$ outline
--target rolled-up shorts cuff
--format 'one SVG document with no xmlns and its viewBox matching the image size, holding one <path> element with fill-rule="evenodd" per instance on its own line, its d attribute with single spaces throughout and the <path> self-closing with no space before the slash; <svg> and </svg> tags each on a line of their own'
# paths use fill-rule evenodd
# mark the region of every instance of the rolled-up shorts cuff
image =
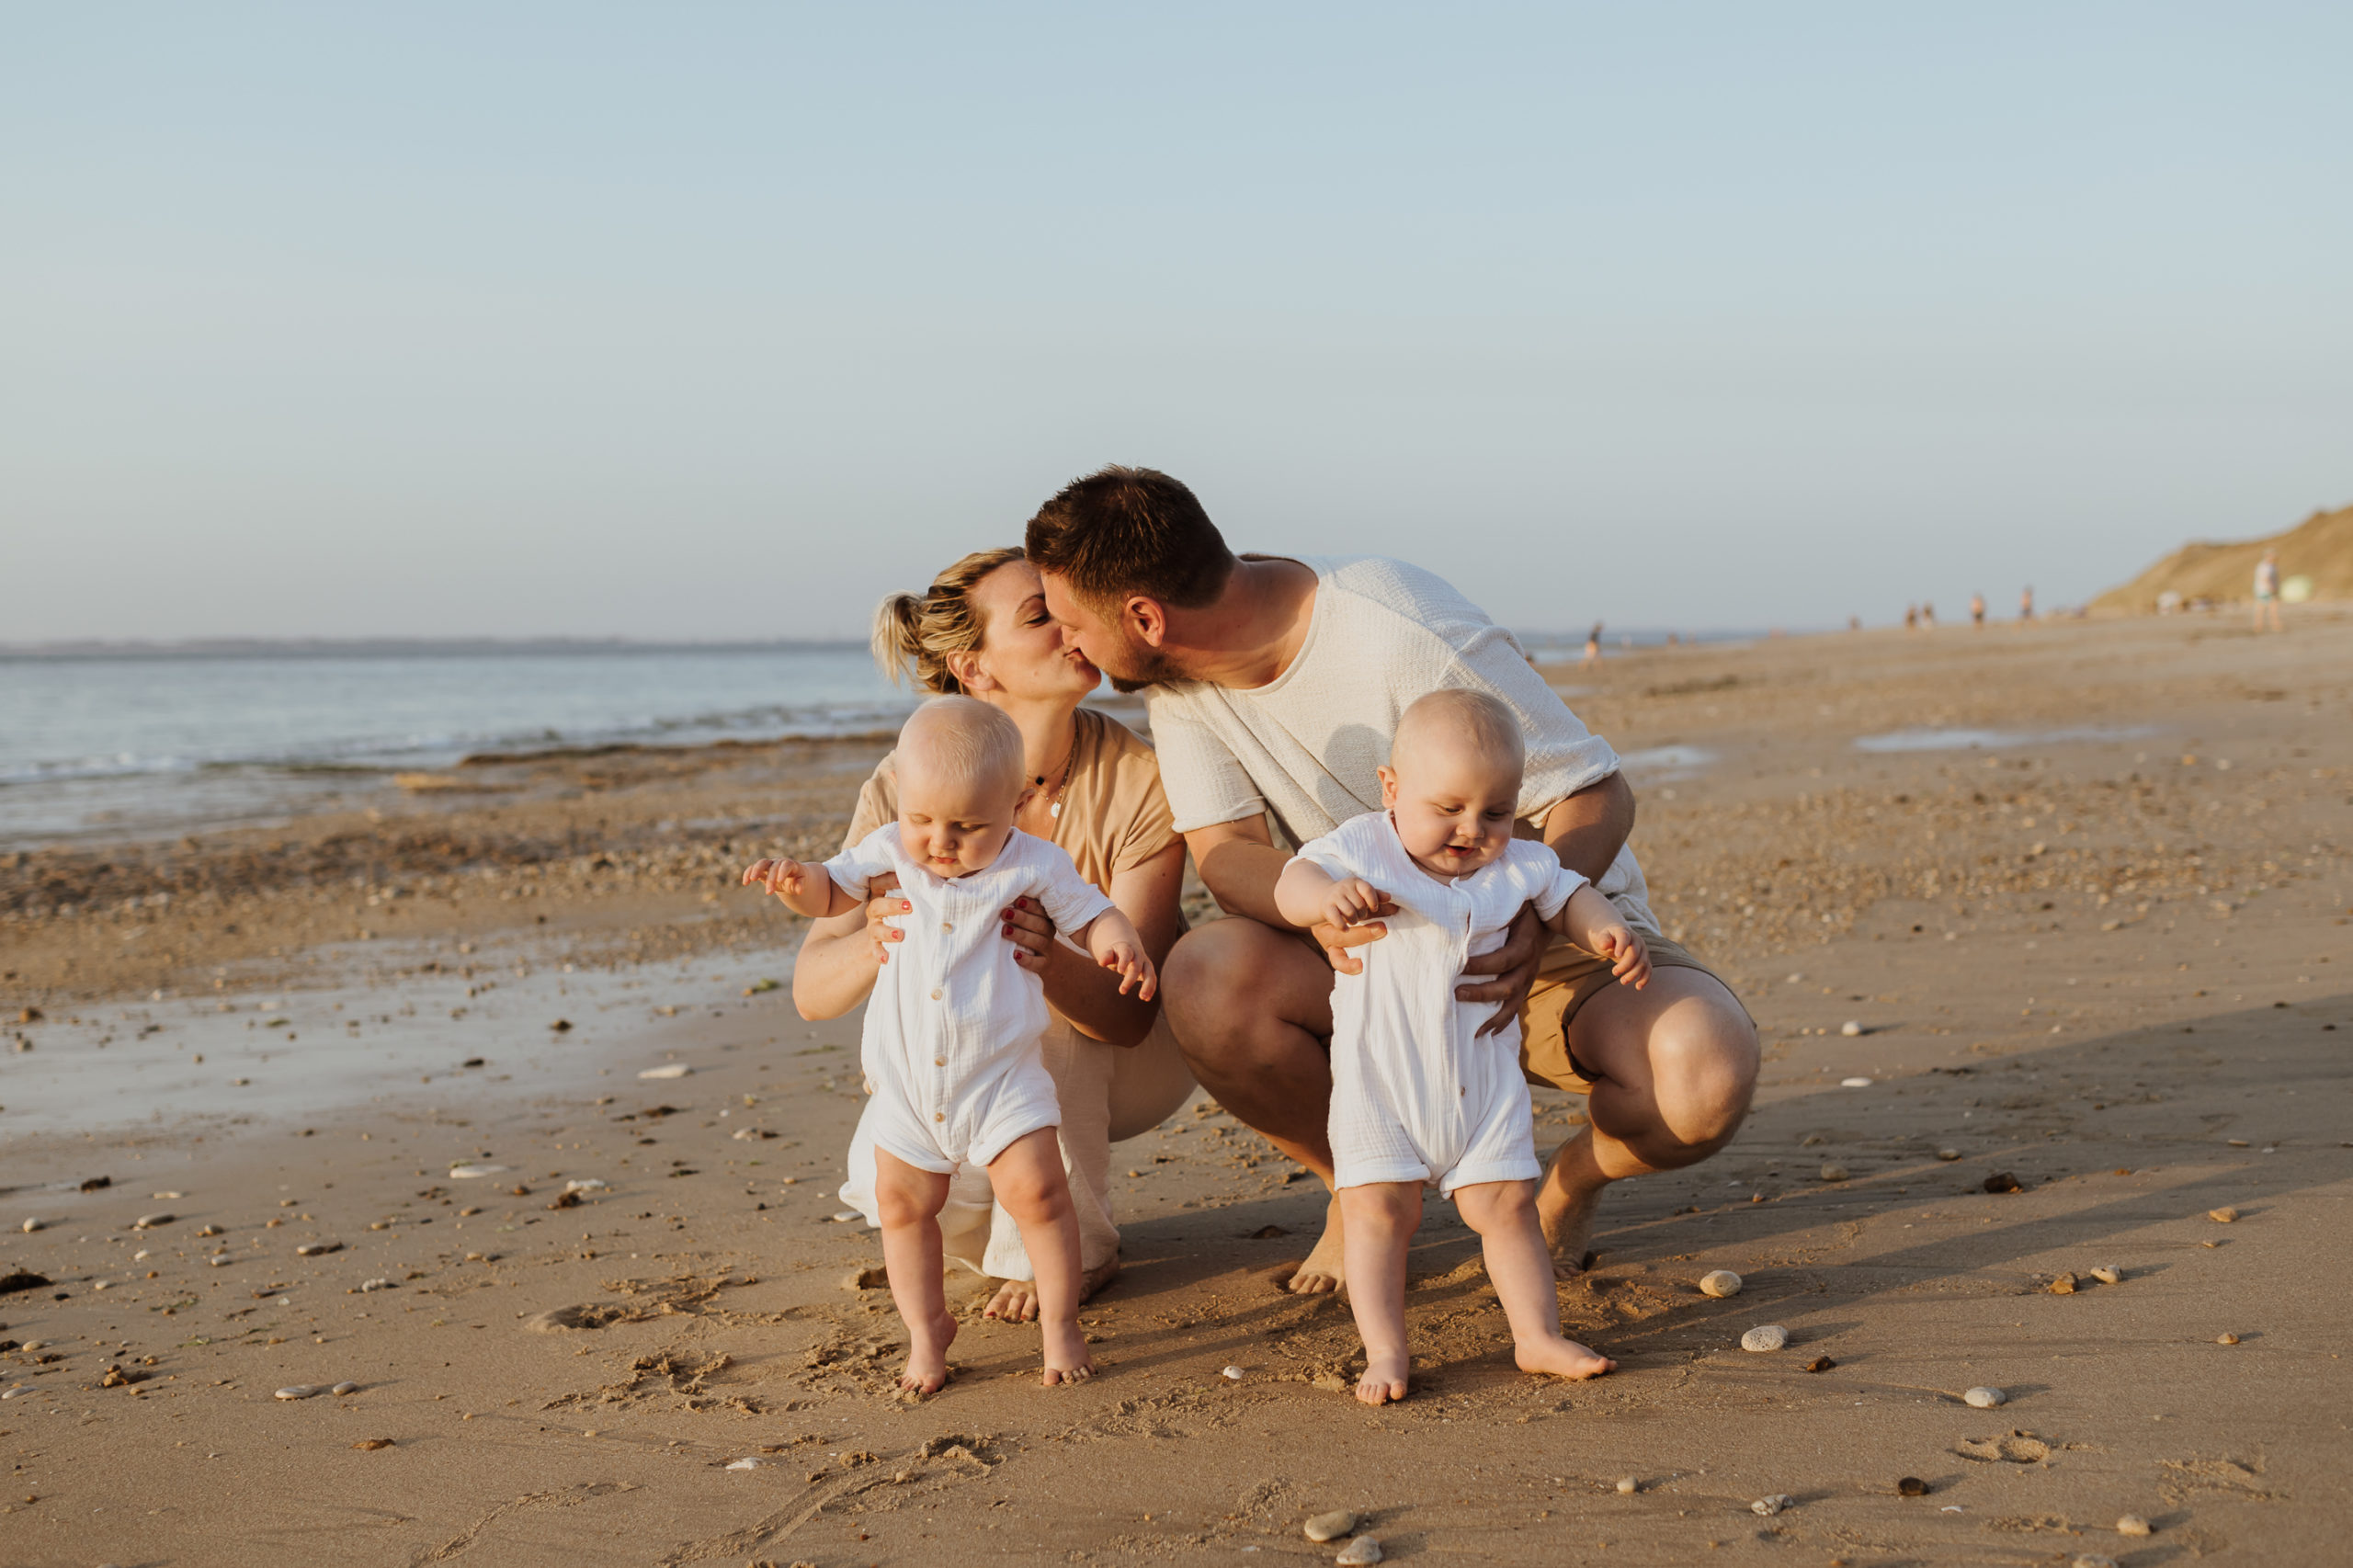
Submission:
<svg viewBox="0 0 2353 1568">
<path fill-rule="evenodd" d="M 1526 1159 L 1466 1163 L 1446 1173 L 1439 1182 L 1441 1195 L 1450 1199 L 1458 1188 L 1470 1185 L 1537 1180 L 1543 1172 L 1531 1153 Z"/>
</svg>

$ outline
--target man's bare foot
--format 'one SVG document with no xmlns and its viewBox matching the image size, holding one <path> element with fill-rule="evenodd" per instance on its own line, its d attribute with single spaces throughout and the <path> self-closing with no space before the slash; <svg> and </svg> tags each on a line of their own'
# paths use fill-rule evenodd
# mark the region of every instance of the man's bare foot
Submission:
<svg viewBox="0 0 2353 1568">
<path fill-rule="evenodd" d="M 983 1316 L 1013 1323 L 1035 1321 L 1039 1313 L 1035 1281 L 998 1280 L 996 1291 L 983 1312 Z M 1082 1303 L 1090 1301 L 1118 1277 L 1121 1265 L 1116 1253 L 1105 1262 L 1082 1273 L 1080 1300 Z"/>
<path fill-rule="evenodd" d="M 1403 1400 L 1408 1392 L 1409 1357 L 1402 1351 L 1392 1355 L 1368 1355 L 1368 1368 L 1356 1387 L 1356 1396 L 1361 1403 L 1376 1406 Z"/>
<path fill-rule="evenodd" d="M 959 1329 L 955 1319 L 943 1306 L 927 1328 L 909 1324 L 911 1344 L 907 1365 L 899 1381 L 900 1391 L 921 1396 L 938 1392 L 949 1378 L 947 1353 Z"/>
<path fill-rule="evenodd" d="M 1615 1371 L 1618 1363 L 1576 1342 L 1557 1336 L 1549 1339 L 1515 1344 L 1515 1358 L 1519 1369 L 1529 1373 L 1552 1375 L 1581 1381 Z"/>
<path fill-rule="evenodd" d="M 1553 1260 L 1556 1279 L 1574 1280 L 1587 1265 L 1589 1241 L 1602 1187 L 1581 1190 L 1564 1190 L 1559 1183 L 1557 1170 L 1549 1174 L 1538 1193 L 1539 1221 L 1547 1247 Z"/>
<path fill-rule="evenodd" d="M 1080 1382 L 1092 1378 L 1095 1369 L 1083 1332 L 1074 1323 L 1047 1324 L 1044 1328 L 1044 1367 L 1042 1381 L 1045 1386 Z"/>
<path fill-rule="evenodd" d="M 1321 1294 L 1340 1291 L 1345 1284 L 1343 1231 L 1339 1200 L 1336 1194 L 1329 1203 L 1324 1231 L 1308 1256 L 1285 1282 L 1284 1288 L 1293 1294 Z"/>
</svg>

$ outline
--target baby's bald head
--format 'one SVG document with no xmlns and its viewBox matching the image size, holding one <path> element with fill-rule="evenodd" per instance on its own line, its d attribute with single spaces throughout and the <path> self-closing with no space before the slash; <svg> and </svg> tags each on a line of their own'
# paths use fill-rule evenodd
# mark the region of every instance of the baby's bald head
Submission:
<svg viewBox="0 0 2353 1568">
<path fill-rule="evenodd" d="M 1392 742 L 1392 767 L 1436 756 L 1472 756 L 1518 778 L 1525 766 L 1525 744 L 1516 713 L 1499 699 L 1479 691 L 1448 688 L 1430 692 L 1408 706 L 1400 718 Z"/>
<path fill-rule="evenodd" d="M 972 698 L 953 696 L 935 699 L 919 707 L 902 729 L 897 750 L 897 765 L 902 776 L 912 775 L 928 782 L 958 781 L 1008 802 L 1018 797 L 1026 782 L 1022 769 L 1023 742 L 1017 725 L 1004 711 Z"/>
</svg>

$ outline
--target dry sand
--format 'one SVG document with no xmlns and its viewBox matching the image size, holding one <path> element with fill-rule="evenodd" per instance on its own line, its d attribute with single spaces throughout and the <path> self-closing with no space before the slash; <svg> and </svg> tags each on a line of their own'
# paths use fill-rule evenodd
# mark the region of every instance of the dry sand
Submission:
<svg viewBox="0 0 2353 1568">
<path fill-rule="evenodd" d="M 2353 1295 L 2347 1044 L 2353 1043 L 2353 620 L 2311 615 L 2282 639 L 2185 620 L 1818 638 L 1613 659 L 1574 701 L 1636 760 L 1643 851 L 1666 923 L 1739 981 L 1768 1042 L 1756 1112 L 1720 1158 L 1609 1195 L 1593 1275 L 1561 1292 L 1574 1332 L 1620 1359 L 1616 1376 L 1575 1386 L 1518 1376 L 1470 1236 L 1437 1204 L 1415 1251 L 1415 1396 L 1375 1412 L 1342 1393 L 1357 1352 L 1344 1305 L 1279 1290 L 1322 1207 L 1313 1183 L 1207 1104 L 1117 1151 L 1127 1269 L 1086 1314 L 1104 1374 L 1073 1390 L 1036 1387 L 1036 1331 L 966 1317 L 950 1388 L 916 1405 L 889 1397 L 901 1339 L 870 1233 L 829 1218 L 856 1096 L 856 1019 L 804 1025 L 779 989 L 800 930 L 727 885 L 748 853 L 835 836 L 872 744 L 579 758 L 480 770 L 499 790 L 388 791 L 379 817 L 0 861 L 0 920 L 13 1050 L 0 1059 L 0 1267 L 49 1281 L 0 1295 L 6 1563 L 558 1563 L 1330 1561 L 1299 1528 L 1311 1513 L 1356 1509 L 1394 1560 L 1629 1562 L 2313 1562 L 2340 1559 L 2351 1507 L 2344 1305 Z M 1931 726 L 1998 732 L 1990 749 L 1863 751 L 1855 738 Z M 1740 1335 L 1783 1324 L 1787 1350 L 1745 1354 Z M 357 1392 L 279 1402 L 275 1389 L 347 1381 Z M 1728 1267 L 1746 1289 L 1711 1300 L 1696 1281 Z M 1542 1096 L 1544 1126 L 1565 1131 L 1575 1102 Z"/>
</svg>

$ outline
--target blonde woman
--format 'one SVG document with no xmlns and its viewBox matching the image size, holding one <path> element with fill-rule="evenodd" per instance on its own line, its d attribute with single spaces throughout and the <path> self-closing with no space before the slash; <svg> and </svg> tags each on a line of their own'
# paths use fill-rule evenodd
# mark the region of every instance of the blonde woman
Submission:
<svg viewBox="0 0 2353 1568">
<path fill-rule="evenodd" d="M 1026 772 L 1038 790 L 1017 821 L 1021 829 L 1059 845 L 1135 926 L 1156 966 L 1185 929 L 1177 903 L 1185 856 L 1149 745 L 1116 721 L 1079 704 L 1102 678 L 1095 665 L 1063 645 L 1059 627 L 1045 614 L 1040 577 L 1017 547 L 971 553 L 938 574 L 925 596 L 894 595 L 879 610 L 872 645 L 884 670 L 934 693 L 969 695 L 1006 710 L 1023 733 Z M 1118 979 L 1060 939 L 1042 912 L 1024 902 L 1002 914 L 1003 936 L 1020 949 L 1017 962 L 1041 975 L 1051 1018 L 1043 1052 L 1063 1108 L 1062 1149 L 1080 1223 L 1086 1294 L 1097 1292 L 1119 1270 L 1119 1237 L 1109 1199 L 1109 1144 L 1149 1131 L 1180 1106 L 1195 1086 L 1157 1004 L 1119 994 Z M 793 998 L 804 1017 L 835 1017 L 862 1004 L 902 934 L 886 922 L 909 908 L 892 891 L 879 888 L 863 911 L 814 924 L 794 969 Z M 987 1314 L 1019 1322 L 1037 1315 L 1032 1272 L 1016 1225 L 992 1204 L 983 1172 L 961 1182 L 940 1221 L 947 1258 L 1000 1282 Z M 853 844 L 898 815 L 893 758 L 885 756 L 863 787 L 844 844 Z M 872 1182 L 872 1150 L 852 1145 L 850 1187 Z"/>
</svg>

